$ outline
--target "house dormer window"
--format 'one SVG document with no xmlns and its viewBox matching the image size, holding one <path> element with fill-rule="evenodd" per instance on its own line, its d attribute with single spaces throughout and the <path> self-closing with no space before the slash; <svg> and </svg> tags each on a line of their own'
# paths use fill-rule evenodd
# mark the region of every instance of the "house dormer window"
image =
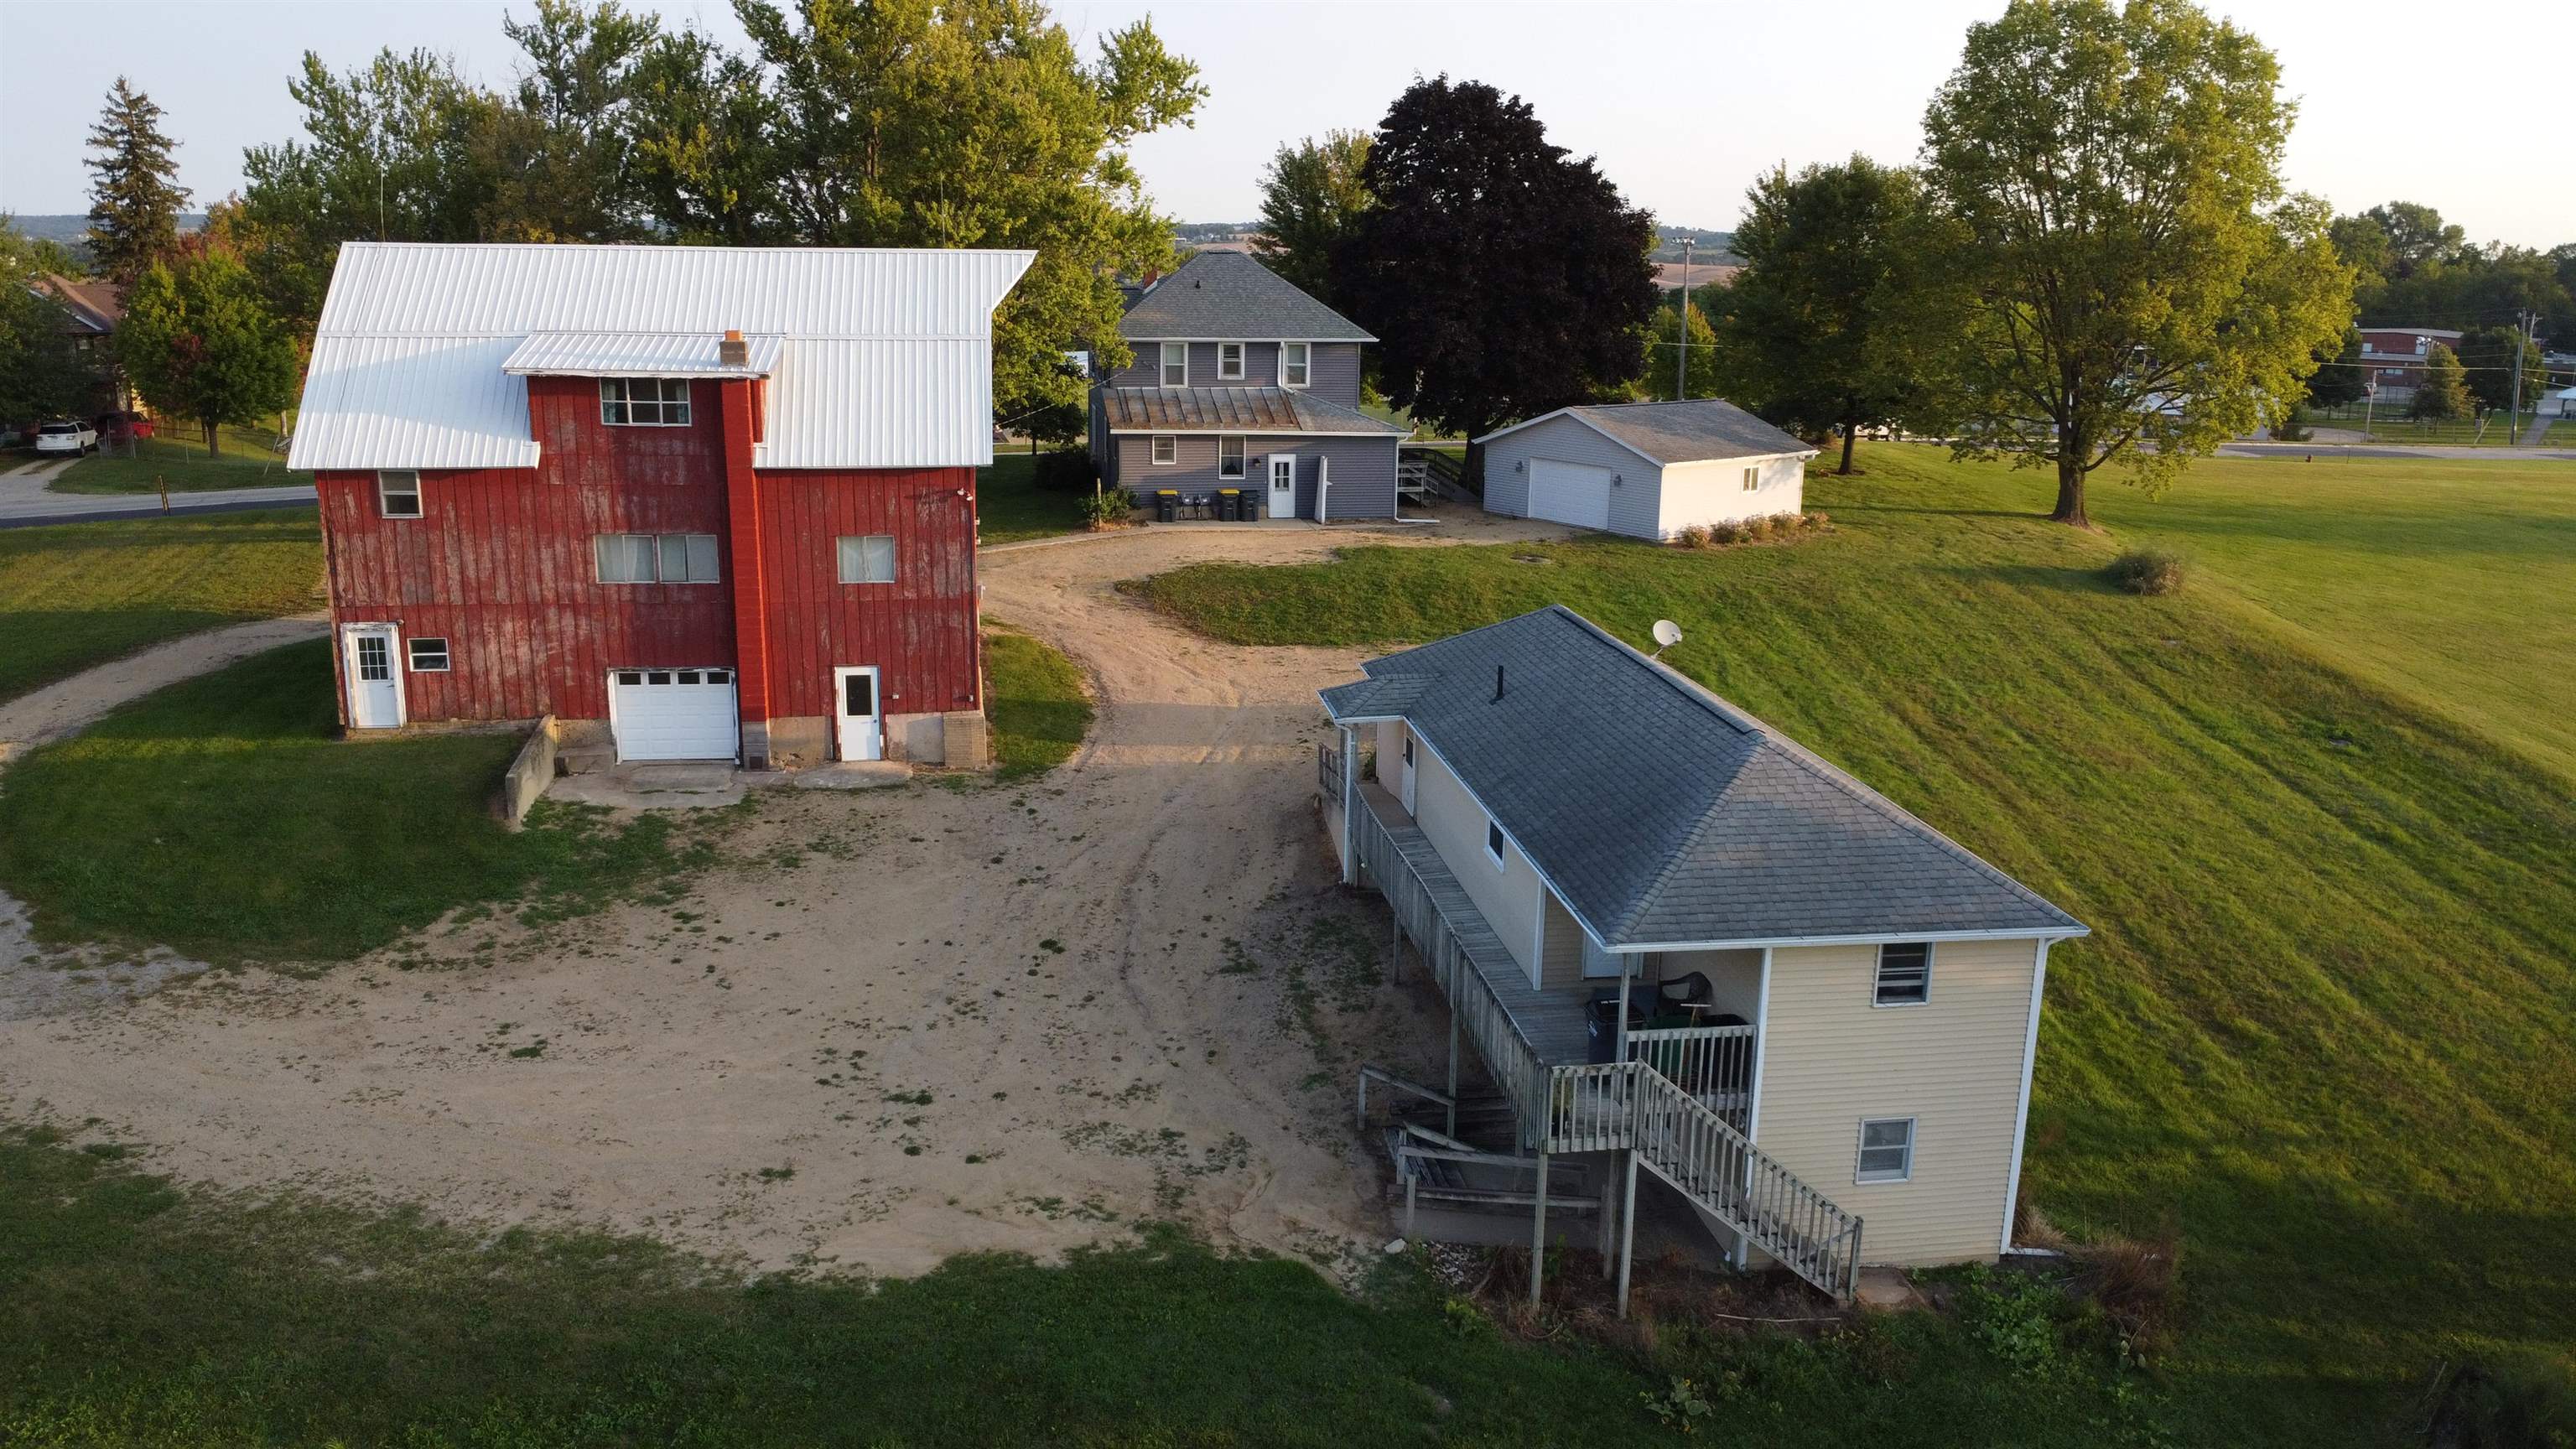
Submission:
<svg viewBox="0 0 2576 1449">
<path fill-rule="evenodd" d="M 691 423 L 690 384 L 686 378 L 604 378 L 600 380 L 602 423 L 611 426 L 687 426 Z"/>
<path fill-rule="evenodd" d="M 1188 347 L 1186 343 L 1166 342 L 1160 345 L 1160 381 L 1162 386 L 1169 388 L 1188 387 Z"/>
<path fill-rule="evenodd" d="M 1280 354 L 1280 382 L 1283 387 L 1302 388 L 1309 386 L 1311 344 L 1304 342 L 1282 342 Z"/>
<path fill-rule="evenodd" d="M 1238 341 L 1217 343 L 1217 376 L 1220 381 L 1241 381 L 1245 375 L 1245 344 Z"/>
</svg>

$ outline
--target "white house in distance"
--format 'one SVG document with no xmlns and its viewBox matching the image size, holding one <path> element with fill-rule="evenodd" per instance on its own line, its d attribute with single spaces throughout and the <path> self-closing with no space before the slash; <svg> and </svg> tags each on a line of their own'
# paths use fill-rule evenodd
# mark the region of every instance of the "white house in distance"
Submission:
<svg viewBox="0 0 2576 1449">
<path fill-rule="evenodd" d="M 1800 440 L 1721 399 L 1567 407 L 1483 436 L 1486 510 L 1661 541 L 1688 529 L 1802 511 L 1805 461 L 1817 453 Z"/>
</svg>

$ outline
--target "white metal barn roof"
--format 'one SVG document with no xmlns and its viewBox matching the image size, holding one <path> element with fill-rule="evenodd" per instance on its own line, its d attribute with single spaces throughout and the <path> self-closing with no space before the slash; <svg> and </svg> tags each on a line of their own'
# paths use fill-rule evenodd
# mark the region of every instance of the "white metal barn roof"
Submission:
<svg viewBox="0 0 2576 1449">
<path fill-rule="evenodd" d="M 525 374 L 550 371 L 636 375 L 635 361 L 668 357 L 672 374 L 718 373 L 713 346 L 727 329 L 745 332 L 757 371 L 772 375 L 769 423 L 754 464 L 779 468 L 971 466 L 991 461 L 990 314 L 1035 257 L 1028 251 L 352 243 L 343 246 L 322 311 L 288 462 L 295 469 L 532 467 L 540 451 L 528 428 Z"/>
</svg>

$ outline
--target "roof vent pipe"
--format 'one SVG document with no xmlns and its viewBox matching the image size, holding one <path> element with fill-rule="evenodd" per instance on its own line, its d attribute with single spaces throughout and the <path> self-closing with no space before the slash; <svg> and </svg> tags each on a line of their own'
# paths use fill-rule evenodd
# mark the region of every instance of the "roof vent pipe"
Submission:
<svg viewBox="0 0 2576 1449">
<path fill-rule="evenodd" d="M 1505 666 L 1498 664 L 1496 668 L 1496 680 L 1494 696 L 1494 701 L 1501 701 L 1505 695 Z"/>
<path fill-rule="evenodd" d="M 719 352 L 719 364 L 726 367 L 748 367 L 748 346 L 743 333 L 738 329 L 728 329 L 720 343 Z"/>
</svg>

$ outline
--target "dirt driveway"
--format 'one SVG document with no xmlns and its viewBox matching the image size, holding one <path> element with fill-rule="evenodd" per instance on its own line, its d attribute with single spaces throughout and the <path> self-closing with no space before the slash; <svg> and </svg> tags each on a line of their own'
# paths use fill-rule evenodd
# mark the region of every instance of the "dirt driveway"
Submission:
<svg viewBox="0 0 2576 1449">
<path fill-rule="evenodd" d="M 1312 808 L 1318 686 L 1353 675 L 1361 650 L 1233 649 L 1188 636 L 1112 590 L 1112 583 L 1198 560 L 1316 558 L 1352 534 L 1171 530 L 987 554 L 987 614 L 1064 647 L 1092 675 L 1102 708 L 1093 740 L 1069 765 L 1023 788 L 763 793 L 725 840 L 733 864 L 698 879 L 679 903 L 632 907 L 536 933 L 487 921 L 459 926 L 311 978 L 255 971 L 211 976 L 135 999 L 0 1022 L 0 1118 L 48 1120 L 148 1146 L 156 1169 L 229 1186 L 310 1188 L 421 1204 L 458 1218 L 612 1224 L 773 1267 L 809 1262 L 911 1274 L 965 1249 L 1061 1250 L 1141 1217 L 1182 1217 L 1218 1238 L 1335 1260 L 1380 1235 L 1373 1169 L 1348 1132 L 1352 1067 L 1363 1058 L 1428 1071 L 1438 1034 L 1424 999 L 1382 986 L 1384 915 L 1336 887 Z M 1474 515 L 1433 534 L 1368 535 L 1425 545 L 1556 533 Z"/>
</svg>

